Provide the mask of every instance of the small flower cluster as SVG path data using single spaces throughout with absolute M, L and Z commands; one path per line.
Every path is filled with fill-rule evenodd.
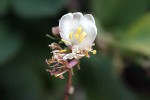
M 64 78 L 63 75 L 64 73 L 70 70 L 72 71 L 72 69 L 74 66 L 78 64 L 78 60 L 74 59 L 69 61 L 70 60 L 67 60 L 63 59 L 66 54 L 67 54 L 65 49 L 64 51 L 57 43 L 50 43 L 52 44 L 48 46 L 54 51 L 50 52 L 53 54 L 52 58 L 48 60 L 46 58 L 46 62 L 49 66 L 51 68 L 46 70 L 52 74 L 50 75 L 55 75 L 55 77 L 59 77 L 58 76 L 62 79 Z
M 63 15 L 59 22 L 59 27 L 57 27 L 58 32 L 54 32 L 57 33 L 59 33 L 61 38 L 62 38 L 61 41 L 65 43 L 68 48 L 72 52 L 66 52 L 68 51 L 63 49 L 56 43 L 52 43 L 48 46 L 52 49 L 52 52 L 51 52 L 53 55 L 51 59 L 45 61 L 50 67 L 51 68 L 46 71 L 48 71 L 52 74 L 50 75 L 55 75 L 57 78 L 58 76 L 62 79 L 64 78 L 63 75 L 66 72 L 70 70 L 72 71 L 72 69 L 74 66 L 79 64 L 79 59 L 80 59 L 85 56 L 88 57 L 90 57 L 89 52 L 91 52 L 94 54 L 96 54 L 96 50 L 93 50 L 92 47 L 95 44 L 93 43 L 95 39 L 97 34 L 97 30 L 93 16 L 91 14 L 87 14 L 83 16 L 83 14 L 79 12 L 75 12 L 77 13 L 70 13 Z M 54 31 L 54 28 L 53 29 Z

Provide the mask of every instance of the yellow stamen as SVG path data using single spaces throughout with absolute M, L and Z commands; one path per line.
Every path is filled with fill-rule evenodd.
M 80 34 L 81 34 L 82 29 L 81 25 L 79 28 L 78 26 L 75 36 L 75 38 L 78 39 Z
M 71 40 L 72 38 L 73 32 L 70 32 L 69 37 Z
M 93 54 L 96 54 L 97 52 L 98 51 L 95 50 L 91 51 Z
M 65 43 L 70 43 L 70 42 L 63 39 L 60 40 Z
M 79 43 L 81 43 L 85 37 L 87 33 L 86 32 L 82 32 L 79 38 Z
M 81 31 L 82 31 L 82 27 L 81 26 L 77 28 L 76 34 L 80 35 Z
M 61 53 L 66 52 L 66 50 L 60 50 Z
M 85 52 L 85 56 L 88 57 L 89 57 L 89 56 L 88 52 Z
M 79 49 L 78 51 L 77 49 L 77 53 L 80 53 Z
M 79 38 L 79 34 L 75 34 L 75 38 L 78 39 Z
M 54 76 L 57 77 L 56 73 Z

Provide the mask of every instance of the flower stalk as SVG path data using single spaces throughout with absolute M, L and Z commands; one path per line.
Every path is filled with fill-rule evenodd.
M 70 69 L 68 72 L 68 78 L 65 92 L 64 99 L 65 100 L 69 100 L 69 97 L 72 93 L 73 95 L 73 91 L 72 80 L 72 73 Z

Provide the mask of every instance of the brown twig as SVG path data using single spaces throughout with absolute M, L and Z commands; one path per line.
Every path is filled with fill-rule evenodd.
M 72 86 L 72 73 L 70 69 L 68 72 L 68 78 L 65 92 L 64 100 L 69 100 L 69 96 L 73 93 Z

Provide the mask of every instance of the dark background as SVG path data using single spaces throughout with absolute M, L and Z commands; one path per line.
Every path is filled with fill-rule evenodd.
M 96 44 L 95 48 L 99 52 L 95 55 L 92 55 L 90 59 L 84 57 L 81 61 L 81 71 L 74 69 L 75 74 L 73 77 L 73 83 L 75 87 L 75 92 L 71 99 L 72 100 L 150 100 L 150 4 L 149 0 L 0 0 L 0 93 L 0 100 L 62 100 L 63 96 L 67 77 L 63 80 L 50 76 L 46 70 L 48 67 L 45 63 L 45 59 L 50 58 L 51 56 L 48 46 L 51 42 L 58 42 L 58 40 L 54 40 L 46 37 L 46 33 L 52 36 L 51 28 L 58 25 L 58 22 L 61 16 L 69 12 L 81 12 L 84 14 L 90 13 L 94 16 L 97 24 L 98 34 L 95 42 Z

